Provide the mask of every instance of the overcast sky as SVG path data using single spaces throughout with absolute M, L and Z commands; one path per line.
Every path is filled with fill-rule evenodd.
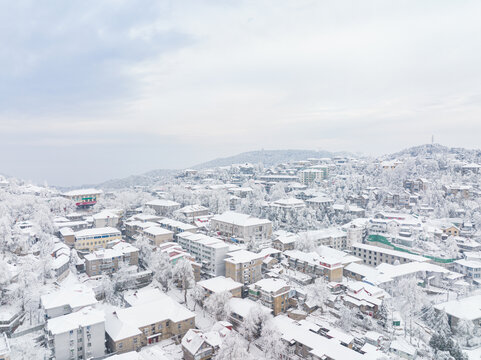
M 406 1 L 238 0 L 38 1 L 0 1 L 0 173 L 55 185 L 74 185 L 93 183 L 159 168 L 182 168 L 215 158 L 258 149 L 318 149 L 379 154 L 429 142 L 433 133 L 437 142 L 450 146 L 481 147 L 481 1 Z

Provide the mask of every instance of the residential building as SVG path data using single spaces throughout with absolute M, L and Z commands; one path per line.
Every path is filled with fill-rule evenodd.
M 232 330 L 233 326 L 229 322 L 223 321 L 215 323 L 210 332 L 204 332 L 197 329 L 190 329 L 182 339 L 181 343 L 183 352 L 183 359 L 188 360 L 209 360 L 213 358 L 217 352 L 224 338 L 226 338 Z
M 189 253 L 182 248 L 178 243 L 172 242 L 166 242 L 159 245 L 157 251 L 161 253 L 166 253 L 169 257 L 171 264 L 175 265 L 179 259 L 183 259 L 188 260 L 191 264 L 194 273 L 194 277 L 196 282 L 200 281 L 201 269 L 201 264 L 195 261 L 195 257 L 194 257 Z
M 189 329 L 195 328 L 195 314 L 158 289 L 154 288 L 143 288 L 138 290 L 129 292 L 124 295 L 124 299 L 130 307 L 118 309 L 106 318 L 107 344 L 109 350 L 114 351 L 114 349 L 126 349 L 125 351 L 161 341 L 166 339 L 173 338 L 178 341 L 184 336 Z M 118 327 L 128 329 L 124 335 Z M 140 330 L 139 334 L 135 329 Z M 137 338 L 137 342 L 133 341 Z
M 260 219 L 249 215 L 228 211 L 222 214 L 213 216 L 210 221 L 211 230 L 216 232 L 220 235 L 229 238 L 235 242 L 258 241 L 266 241 L 272 236 L 272 223 L 266 219 Z
M 289 306 L 289 296 L 290 286 L 283 279 L 266 278 L 268 279 L 263 279 L 249 286 L 249 297 L 253 300 L 260 300 L 263 305 L 273 310 L 274 317 L 275 316 L 282 312 L 286 312 Z
M 421 262 L 426 262 L 430 260 L 422 256 L 411 254 L 412 253 L 398 251 L 377 246 L 367 245 L 368 244 L 354 243 L 352 247 L 354 255 L 362 259 L 364 263 L 372 266 L 376 266 L 382 263 L 387 263 L 392 265 L 398 262 L 401 264 L 414 261 Z
M 219 239 L 207 236 L 207 235 L 188 232 L 184 232 L 177 235 L 177 242 L 188 252 L 195 257 L 196 261 L 202 265 L 202 272 L 210 276 L 221 276 L 225 275 L 226 268 L 224 260 L 229 250 L 229 245 Z
M 110 248 L 97 250 L 84 256 L 85 262 L 85 269 L 88 276 L 96 276 L 105 273 L 109 274 L 117 271 L 122 264 L 138 266 L 139 249 L 128 243 L 124 242 L 119 242 Z
M 86 308 L 80 311 L 50 319 L 47 322 L 46 328 L 47 336 L 47 347 L 52 350 L 52 355 L 56 360 L 87 359 L 101 357 L 105 354 L 105 318 L 103 312 L 92 308 Z
M 301 183 L 305 185 L 309 185 L 313 183 L 319 182 L 328 178 L 328 167 L 326 166 L 318 166 L 315 168 L 311 168 L 299 171 L 299 178 Z
M 449 323 L 452 329 L 455 330 L 457 325 L 460 320 L 472 321 L 475 327 L 481 326 L 481 295 L 476 295 L 467 297 L 449 301 L 434 306 L 435 310 L 439 311 L 443 311 L 447 314 Z
M 110 227 L 106 227 L 104 228 L 98 228 L 86 229 L 79 231 L 74 234 L 75 238 L 74 246 L 76 250 L 86 250 L 90 252 L 96 249 L 102 248 L 106 248 L 108 243 L 112 241 L 121 239 L 121 233 L 118 229 Z
M 294 198 L 287 198 L 285 199 L 280 199 L 275 201 L 271 203 L 271 206 L 276 207 L 280 209 L 288 209 L 292 210 L 305 208 L 307 206 L 306 205 L 303 200 L 298 199 Z
M 261 273 L 263 258 L 262 254 L 258 254 L 245 250 L 239 250 L 227 254 L 227 258 L 225 260 L 225 276 L 245 285 L 255 283 L 261 279 Z
M 481 262 L 472 260 L 461 259 L 454 262 L 454 270 L 465 275 L 469 279 L 478 283 L 481 283 Z
M 163 219 L 157 221 L 157 222 L 160 226 L 173 232 L 174 232 L 174 236 L 180 233 L 186 232 L 197 233 L 198 229 L 195 225 L 189 224 L 184 223 L 179 221 L 167 218 L 163 218 Z
M 180 204 L 174 201 L 165 199 L 157 199 L 146 203 L 145 206 L 154 209 L 157 215 L 164 216 L 172 213 L 180 208 Z
M 176 211 L 177 212 L 182 214 L 192 223 L 193 223 L 196 217 L 207 216 L 209 213 L 209 209 L 201 205 L 195 204 L 197 205 L 189 205 L 182 208 Z
M 328 229 L 314 230 L 299 233 L 299 237 L 306 237 L 312 241 L 316 247 L 323 245 L 328 246 L 335 249 L 342 250 L 349 249 L 350 245 L 347 240 L 347 233 L 337 228 L 326 228 Z
M 41 306 L 45 313 L 45 318 L 48 319 L 54 318 L 72 313 L 88 307 L 94 306 L 98 302 L 92 289 L 84 285 L 79 284 L 70 289 L 66 289 L 60 290 L 47 294 L 41 296 L 40 299 Z
M 77 190 L 73 190 L 62 194 L 62 196 L 75 202 L 76 206 L 79 208 L 89 208 L 95 205 L 100 197 L 103 193 L 103 190 L 91 189 L 79 189 Z
M 201 286 L 206 291 L 206 296 L 210 296 L 212 294 L 226 292 L 226 291 L 231 293 L 233 297 L 242 297 L 242 290 L 243 284 L 232 279 L 228 277 L 227 278 L 223 276 L 219 276 L 205 280 L 199 281 L 197 284 Z
M 120 216 L 113 210 L 104 210 L 92 216 L 94 223 L 94 227 L 98 228 L 107 227 L 115 227 L 119 224 Z
M 239 329 L 242 325 L 244 321 L 247 317 L 250 311 L 255 308 L 259 308 L 263 313 L 267 314 L 271 314 L 272 310 L 261 304 L 257 302 L 247 298 L 230 298 L 228 307 L 230 311 L 229 322 L 233 324 L 234 328 Z
M 143 234 L 148 238 L 152 244 L 157 246 L 163 243 L 173 241 L 174 232 L 171 231 L 166 229 L 159 226 L 152 226 L 143 230 Z
M 324 276 L 329 281 L 338 282 L 342 281 L 343 269 L 343 262 L 338 258 L 321 257 L 317 252 L 308 252 L 308 253 L 297 250 L 289 250 L 284 252 L 284 254 L 288 261 L 289 267 L 296 270 L 314 277 Z

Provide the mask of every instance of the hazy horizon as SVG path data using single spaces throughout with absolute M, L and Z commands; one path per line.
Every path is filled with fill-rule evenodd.
M 435 142 L 448 146 L 479 148 L 481 104 L 481 51 L 479 18 L 481 2 L 415 1 L 319 2 L 308 0 L 266 2 L 162 1 L 124 2 L 115 0 L 100 2 L 59 1 L 37 2 L 20 1 L 0 3 L 0 19 L 2 23 L 0 59 L 0 129 L 1 173 L 36 182 L 62 186 L 93 184 L 161 168 L 185 168 L 213 159 L 259 149 L 288 149 L 340 151 L 379 155 L 430 142 L 433 134 Z

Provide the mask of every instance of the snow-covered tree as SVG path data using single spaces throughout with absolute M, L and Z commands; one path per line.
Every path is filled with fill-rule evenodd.
M 296 249 L 301 251 L 304 252 L 311 252 L 315 250 L 315 246 L 314 241 L 312 237 L 309 232 L 305 232 L 298 234 L 295 244 Z
M 252 307 L 249 311 L 247 315 L 244 319 L 241 327 L 240 332 L 248 342 L 248 351 L 250 348 L 250 346 L 255 339 L 259 338 L 265 325 L 272 317 L 270 314 L 263 310 L 263 308 L 257 303 L 256 306 Z
M 249 354 L 247 349 L 247 345 L 245 339 L 240 336 L 236 333 L 232 331 L 223 341 L 215 358 L 217 360 L 248 360 L 251 358 Z
M 155 252 L 150 256 L 148 265 L 150 270 L 153 272 L 153 276 L 156 281 L 162 285 L 164 291 L 168 291 L 170 287 L 170 283 L 172 276 L 173 266 L 171 262 L 168 254 L 164 252 Z
M 312 302 L 316 305 L 323 311 L 324 311 L 325 304 L 331 294 L 326 281 L 323 277 L 316 279 L 314 283 L 307 288 L 307 299 Z
M 194 274 L 191 262 L 183 258 L 178 260 L 173 268 L 172 273 L 173 278 L 181 287 L 184 292 L 184 302 L 187 306 L 187 291 L 195 285 L 195 279 Z
M 349 332 L 352 328 L 353 324 L 354 313 L 351 309 L 344 305 L 341 305 L 339 312 L 340 317 L 338 321 L 338 326 L 344 330 Z
M 231 293 L 227 291 L 223 291 L 225 292 L 211 294 L 204 302 L 204 306 L 208 313 L 212 315 L 217 321 L 226 320 L 230 312 L 229 305 L 229 301 L 232 297 Z
M 288 352 L 288 348 L 282 339 L 281 334 L 275 326 L 272 321 L 267 321 L 265 325 L 262 329 L 260 337 L 257 342 L 258 346 L 262 350 L 263 354 L 263 358 L 267 360 L 277 360 L 286 357 L 287 359 Z
M 192 289 L 191 294 L 192 298 L 194 302 L 194 312 L 197 304 L 198 304 L 202 307 L 203 306 L 206 294 L 205 290 L 202 286 L 198 285 L 197 285 Z

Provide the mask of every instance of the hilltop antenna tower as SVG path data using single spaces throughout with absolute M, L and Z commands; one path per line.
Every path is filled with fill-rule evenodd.
M 432 140 L 431 138 L 432 142 L 432 145 L 434 145 L 434 135 L 432 135 Z

